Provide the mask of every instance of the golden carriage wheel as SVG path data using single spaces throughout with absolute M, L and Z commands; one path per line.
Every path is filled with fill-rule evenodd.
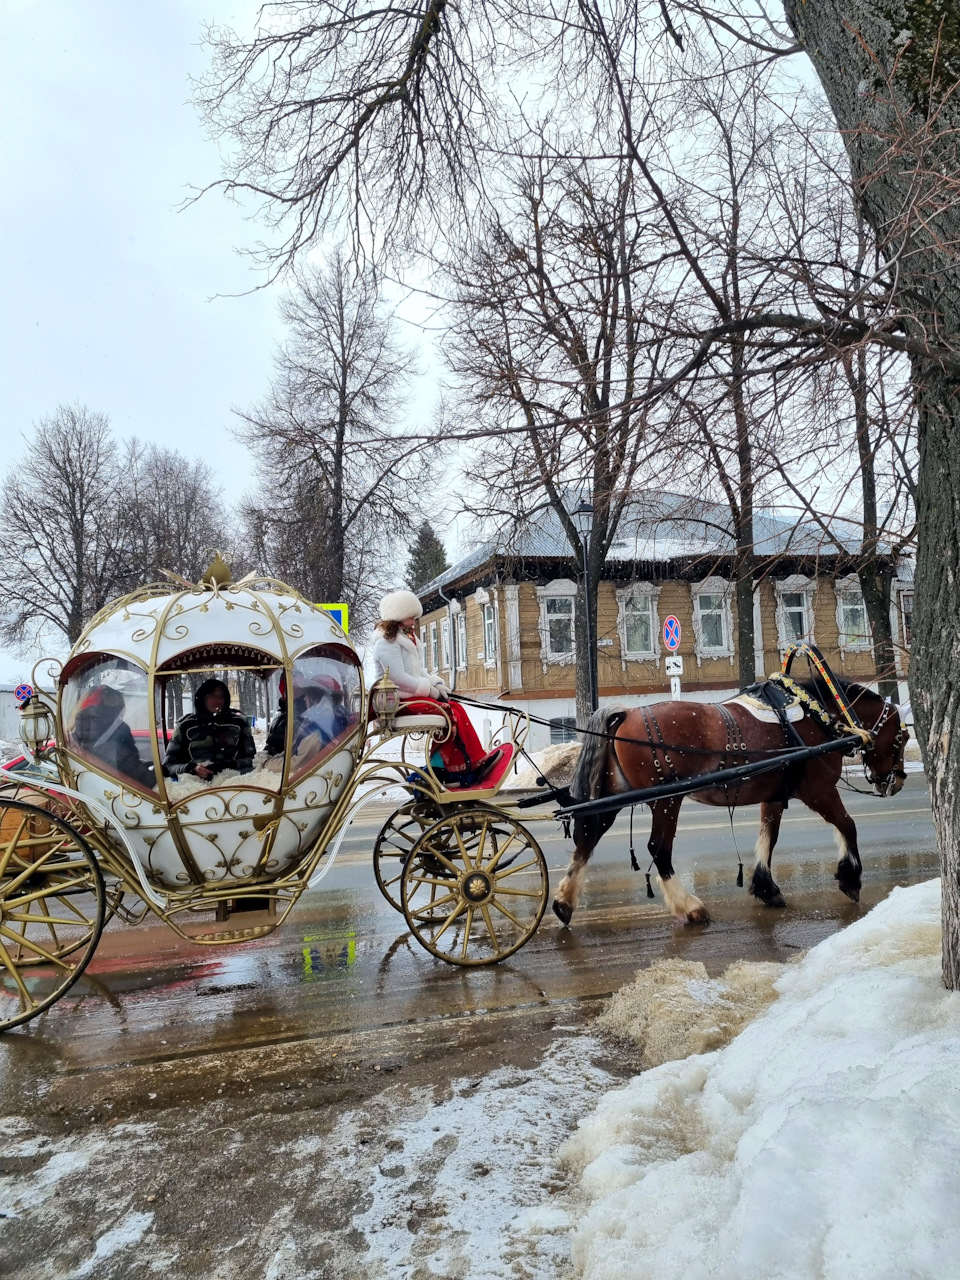
M 429 827 L 415 844 L 404 867 L 401 882 L 401 901 L 407 924 L 417 939 L 432 955 L 455 965 L 472 966 L 493 964 L 516 952 L 535 932 L 543 916 L 549 893 L 548 870 L 541 850 L 524 825 L 492 808 L 478 806 L 450 813 Z
M 442 812 L 438 806 L 422 800 L 411 800 L 398 808 L 389 816 L 377 836 L 373 852 L 373 867 L 377 884 L 384 898 L 399 912 L 403 910 L 400 898 L 400 884 L 405 860 L 424 831 L 440 817 Z
M 96 856 L 81 834 L 62 818 L 48 810 L 18 800 L 0 799 L 0 1031 L 19 1025 L 40 1014 L 62 996 L 82 974 L 97 945 L 104 923 L 108 898 Z

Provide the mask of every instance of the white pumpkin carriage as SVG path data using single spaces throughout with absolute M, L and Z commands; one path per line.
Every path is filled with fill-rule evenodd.
M 225 574 L 210 573 L 197 585 L 149 585 L 109 605 L 91 621 L 65 664 L 37 664 L 49 675 L 23 709 L 23 735 L 43 775 L 0 773 L 0 1030 L 23 1023 L 48 1008 L 75 983 L 91 960 L 105 923 L 115 914 L 132 924 L 152 913 L 195 943 L 215 945 L 261 938 L 283 921 L 305 889 L 326 873 L 353 815 L 387 787 L 405 786 L 408 798 L 384 825 L 373 847 L 377 882 L 418 940 L 436 956 L 458 965 L 491 964 L 516 951 L 536 931 L 548 898 L 547 868 L 540 849 L 522 824 L 493 803 L 526 727 L 516 720 L 482 789 L 449 790 L 409 745 L 452 730 L 445 716 L 406 716 L 389 681 L 368 699 L 361 664 L 349 639 L 333 619 L 282 582 L 252 576 L 233 584 Z M 168 745 L 199 684 L 213 678 L 223 683 L 241 706 L 273 719 L 273 754 L 261 743 L 255 758 L 238 759 L 209 778 L 165 768 Z M 312 730 L 296 712 L 298 695 L 310 688 L 326 696 L 324 721 Z M 383 750 L 389 739 L 400 739 L 400 752 Z

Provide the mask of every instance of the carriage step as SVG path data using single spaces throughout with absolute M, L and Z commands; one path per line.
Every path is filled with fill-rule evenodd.
M 230 930 L 192 934 L 188 935 L 192 941 L 206 943 L 225 943 L 252 940 L 271 934 L 275 926 L 271 925 L 260 925 Z

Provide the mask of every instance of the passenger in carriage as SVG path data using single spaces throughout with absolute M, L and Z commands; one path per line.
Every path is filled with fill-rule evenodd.
M 286 678 L 282 676 L 279 683 L 279 703 L 278 710 L 269 727 L 265 744 L 265 753 L 269 756 L 276 756 L 284 752 L 286 741 L 287 717 Z M 294 694 L 294 737 L 296 738 L 298 728 L 306 707 L 303 696 L 303 683 L 299 675 L 294 675 L 292 683 Z
M 125 700 L 119 691 L 109 686 L 100 685 L 85 697 L 75 715 L 71 736 L 76 747 L 86 754 L 96 758 L 109 768 L 144 787 L 152 789 L 156 786 L 153 766 L 142 761 L 138 751 L 130 728 L 124 720 Z
M 218 679 L 208 679 L 201 684 L 194 695 L 194 712 L 182 718 L 167 749 L 164 761 L 164 773 L 175 779 L 186 774 L 191 774 L 208 781 L 223 770 L 231 769 L 242 773 L 252 771 L 256 749 L 251 729 L 243 715 L 230 707 L 230 693 L 225 683 Z
M 346 728 L 349 721 L 344 708 L 342 687 L 334 677 L 325 675 L 304 678 L 303 691 L 305 709 L 295 737 L 294 748 L 299 751 L 309 735 L 316 735 L 321 746 L 328 744 Z
M 404 697 L 404 711 L 409 714 L 429 714 L 438 710 L 437 703 L 444 704 L 442 709 L 454 722 L 455 736 L 448 741 L 436 743 L 435 750 L 442 764 L 441 780 L 448 780 L 462 786 L 470 786 L 480 781 L 492 757 L 486 755 L 466 710 L 459 702 L 450 702 L 450 691 L 439 677 L 424 671 L 415 624 L 422 615 L 422 606 L 417 596 L 407 591 L 398 591 L 384 597 L 380 606 L 380 618 L 375 629 L 380 633 L 374 645 L 374 659 L 377 678 L 387 673 Z

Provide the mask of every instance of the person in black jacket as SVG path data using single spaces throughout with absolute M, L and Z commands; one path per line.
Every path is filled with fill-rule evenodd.
M 142 762 L 130 728 L 124 720 L 125 700 L 119 690 L 101 684 L 85 697 L 77 711 L 72 728 L 73 743 L 79 751 L 98 760 L 112 770 L 146 788 L 154 789 L 155 781 L 153 766 Z
M 214 678 L 202 682 L 194 696 L 194 712 L 182 718 L 168 746 L 164 761 L 164 772 L 173 779 L 188 773 L 207 781 L 226 768 L 246 773 L 252 770 L 256 749 L 252 732 L 244 716 L 230 707 L 230 693 L 223 681 Z

